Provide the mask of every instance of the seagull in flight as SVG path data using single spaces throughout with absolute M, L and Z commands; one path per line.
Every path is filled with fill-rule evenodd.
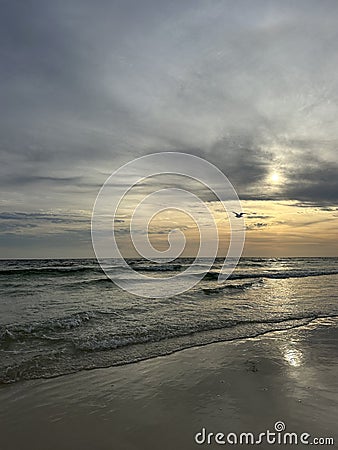
M 234 215 L 235 213 L 236 218 L 242 218 L 245 213 L 243 212 L 238 213 L 233 211 L 232 211 Z

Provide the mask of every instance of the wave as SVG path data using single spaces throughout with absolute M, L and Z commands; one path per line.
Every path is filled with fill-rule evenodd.
M 288 278 L 297 278 L 338 274 L 338 269 L 331 268 L 329 269 L 308 269 L 270 270 L 249 271 L 251 267 L 264 267 L 259 264 L 251 263 L 250 264 L 244 263 L 239 265 L 235 271 L 229 276 L 228 280 L 254 279 L 261 278 L 281 279 Z M 0 269 L 0 276 L 20 275 L 27 276 L 57 276 L 61 277 L 74 276 L 84 274 L 102 275 L 104 272 L 98 264 L 86 266 L 78 265 L 57 266 L 27 267 L 15 267 L 17 268 L 6 267 Z M 144 264 L 144 262 L 139 262 L 131 265 L 132 269 L 138 272 L 181 272 L 184 276 L 184 271 L 188 266 L 182 263 L 156 264 Z M 217 280 L 221 272 L 215 268 L 207 272 L 200 270 L 191 276 L 202 276 L 206 280 Z M 122 266 L 114 265 L 108 269 L 114 271 L 115 274 L 123 275 L 127 270 Z M 197 263 L 196 268 L 203 266 Z M 85 283 L 92 280 L 84 280 Z M 247 270 L 243 269 L 247 266 Z M 102 278 L 102 282 L 106 279 Z M 93 284 L 97 281 L 93 280 Z
M 131 337 L 124 336 L 106 336 L 102 338 L 93 336 L 87 339 L 74 341 L 74 346 L 67 350 L 58 348 L 42 352 L 38 355 L 26 353 L 25 358 L 16 360 L 8 359 L 8 363 L 0 366 L 0 383 L 11 383 L 25 379 L 48 378 L 91 369 L 127 364 L 155 357 L 167 355 L 190 347 L 206 345 L 211 343 L 253 338 L 274 331 L 280 331 L 305 326 L 318 319 L 328 319 L 333 320 L 332 325 L 336 326 L 338 315 L 330 315 L 312 314 L 260 320 L 231 320 L 221 326 L 214 323 L 212 327 L 201 327 L 197 330 L 192 329 L 186 330 L 184 334 L 158 337 L 154 341 L 153 337 L 144 335 Z M 15 352 L 11 352 L 10 358 L 15 357 Z
M 102 271 L 99 266 L 95 267 L 75 267 L 69 266 L 71 267 L 40 267 L 32 268 L 32 267 L 5 269 L 0 269 L 0 276 L 3 275 L 42 275 L 46 274 L 51 275 L 62 275 L 60 276 L 68 275 L 72 275 L 83 272 L 102 273 Z
M 59 318 L 52 318 L 45 321 L 35 322 L 24 324 L 12 324 L 0 326 L 0 342 L 22 340 L 25 338 L 37 337 L 42 338 L 47 338 L 44 333 L 65 331 L 80 327 L 94 319 L 98 319 L 104 315 L 117 315 L 117 312 L 108 311 L 110 312 L 102 311 L 83 311 Z
M 294 270 L 275 272 L 273 272 L 239 273 L 234 272 L 229 276 L 228 280 L 254 279 L 263 278 L 276 279 L 298 278 L 319 276 L 338 275 L 338 269 L 321 270 L 301 271 L 296 269 Z M 221 272 L 209 272 L 205 274 L 204 279 L 217 280 Z
M 148 271 L 152 272 L 161 271 L 179 271 L 183 268 L 181 264 L 168 264 L 166 265 L 145 265 L 133 266 L 133 269 L 137 271 Z
M 330 315 L 312 314 L 294 315 L 275 318 L 271 318 L 256 320 L 217 319 L 211 322 L 193 324 L 180 329 L 167 327 L 161 328 L 159 327 L 155 330 L 142 330 L 131 335 L 130 334 L 117 336 L 115 335 L 102 337 L 94 335 L 84 339 L 73 339 L 74 349 L 81 352 L 90 352 L 111 350 L 128 347 L 132 345 L 136 345 L 150 343 L 165 341 L 176 338 L 180 338 L 206 332 L 210 332 L 220 330 L 233 330 L 237 327 L 245 326 L 270 325 L 280 324 L 298 321 L 311 321 L 322 318 L 336 318 L 338 315 L 334 314 Z M 242 336 L 244 338 L 249 336 Z
M 102 286 L 107 285 L 112 286 L 113 283 L 111 279 L 107 277 L 103 277 L 105 278 L 97 278 L 86 280 L 75 280 L 69 283 L 67 283 L 66 287 L 73 288 L 73 287 L 78 288 L 80 284 L 81 285 L 92 286 L 90 285 L 96 286 L 94 285 Z
M 253 287 L 258 287 L 264 284 L 264 280 L 262 279 L 257 279 L 259 280 L 255 281 L 238 284 L 225 284 L 212 288 L 202 288 L 202 290 L 205 294 L 209 295 L 211 294 L 215 294 L 225 290 L 236 291 L 243 291 Z
M 280 317 L 274 317 L 242 320 L 216 317 L 212 320 L 200 322 L 168 325 L 164 323 L 159 323 L 154 327 L 144 327 L 128 329 L 126 333 L 122 331 L 113 334 L 100 332 L 95 334 L 89 334 L 84 338 L 79 338 L 75 332 L 64 335 L 63 333 L 85 326 L 94 321 L 98 321 L 98 327 L 91 330 L 99 330 L 103 320 L 109 320 L 108 329 L 111 329 L 111 318 L 119 315 L 116 311 L 85 311 L 58 318 L 54 318 L 44 321 L 25 324 L 12 324 L 0 326 L 0 344 L 18 341 L 23 342 L 34 338 L 52 340 L 67 338 L 72 344 L 76 350 L 89 351 L 108 349 L 149 342 L 156 342 L 172 338 L 185 336 L 190 334 L 222 329 L 229 329 L 241 325 L 250 325 L 277 323 L 296 320 L 313 319 L 324 317 L 338 317 L 338 315 L 308 314 L 285 315 Z M 252 286 L 239 285 L 238 289 L 246 289 Z M 236 285 L 232 285 L 229 289 L 236 289 Z M 128 309 L 134 311 L 135 307 L 133 306 Z M 52 333 L 49 337 L 46 333 Z M 147 312 L 146 308 L 141 311 Z

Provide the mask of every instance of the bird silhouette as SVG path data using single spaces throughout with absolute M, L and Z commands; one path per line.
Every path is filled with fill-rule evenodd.
M 235 214 L 236 218 L 242 218 L 245 213 L 243 212 L 238 213 L 233 211 L 233 214 Z

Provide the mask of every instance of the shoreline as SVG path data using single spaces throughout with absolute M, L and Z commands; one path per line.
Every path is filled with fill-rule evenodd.
M 126 347 L 122 347 L 115 349 L 98 351 L 88 356 L 88 365 L 92 359 L 92 366 L 84 367 L 75 366 L 66 372 L 43 375 L 38 372 L 36 375 L 23 376 L 19 379 L 0 382 L 0 389 L 5 388 L 5 386 L 26 381 L 35 380 L 46 380 L 98 369 L 107 369 L 115 367 L 121 367 L 158 358 L 172 355 L 176 353 L 195 348 L 198 348 L 214 344 L 232 342 L 262 337 L 269 333 L 286 331 L 304 327 L 318 321 L 327 320 L 338 321 L 338 315 L 325 315 L 321 316 L 313 316 L 298 318 L 268 320 L 255 323 L 262 328 L 267 325 L 277 327 L 259 331 L 255 330 L 246 335 L 245 328 L 252 326 L 254 322 L 251 322 L 234 325 L 239 328 L 239 336 L 232 336 L 233 327 L 208 330 L 172 338 L 157 342 L 151 342 L 132 344 Z M 102 365 L 97 363 L 98 357 L 102 357 Z M 145 349 L 150 353 L 143 357 Z M 143 356 L 137 356 L 140 349 Z M 17 368 L 13 367 L 8 372 L 10 373 Z M 124 360 L 126 352 L 129 358 Z M 163 349 L 157 348 L 163 344 Z M 112 363 L 111 358 L 117 358 Z M 75 357 L 71 364 L 75 364 Z M 120 354 L 122 359 L 117 359 Z
M 338 372 L 337 357 L 338 328 L 335 320 L 316 320 L 318 322 L 282 331 L 271 331 L 258 337 L 221 342 L 191 348 L 131 364 L 80 372 L 60 377 L 18 382 L 0 389 L 0 401 L 4 407 L 1 416 L 1 440 L 6 450 L 62 450 L 111 449 L 140 450 L 160 447 L 164 449 L 181 448 L 185 450 L 201 447 L 194 442 L 194 434 L 204 429 L 213 432 L 231 431 L 240 432 L 273 429 L 274 422 L 282 420 L 290 431 L 307 431 L 318 436 L 334 436 L 338 401 Z M 215 443 L 208 448 L 220 448 Z

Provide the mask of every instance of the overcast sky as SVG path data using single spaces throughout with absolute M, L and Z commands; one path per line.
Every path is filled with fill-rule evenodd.
M 0 222 L 2 257 L 46 257 L 91 256 L 90 217 L 95 198 L 101 186 L 113 170 L 137 156 L 169 150 L 189 153 L 205 158 L 220 168 L 236 188 L 244 209 L 249 210 L 246 255 L 315 254 L 338 255 L 338 50 L 338 2 L 334 0 L 275 1 L 271 0 L 111 1 L 63 0 L 55 1 L 3 0 L 0 19 L 0 92 L 0 113 L 1 189 Z

